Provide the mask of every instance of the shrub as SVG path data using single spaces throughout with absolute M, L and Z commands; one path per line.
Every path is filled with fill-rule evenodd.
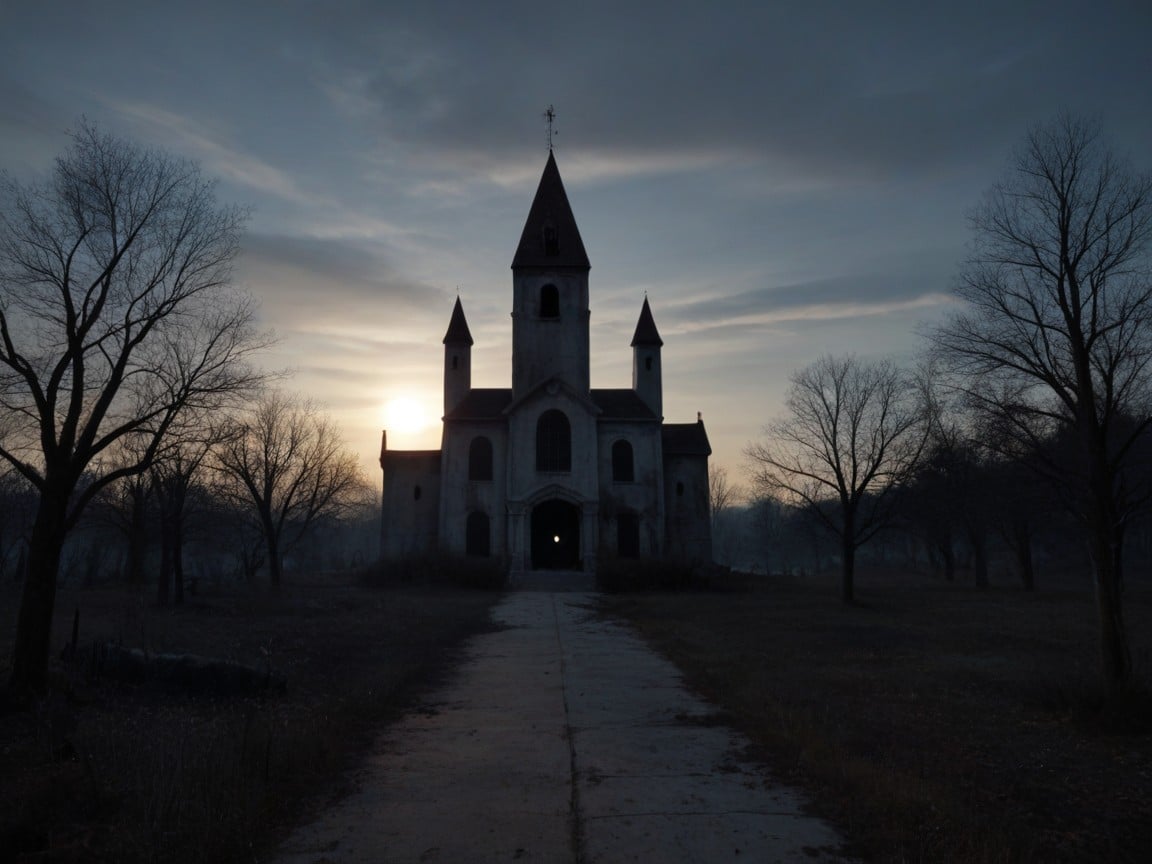
M 659 559 L 631 559 L 607 558 L 599 561 L 597 567 L 597 579 L 599 588 L 606 593 L 620 593 L 640 591 L 722 590 L 730 585 L 730 571 L 726 568 L 711 564 L 673 562 Z
M 429 553 L 388 561 L 380 561 L 364 569 L 360 577 L 361 583 L 369 587 L 382 587 L 406 584 L 424 586 L 450 586 L 469 589 L 496 591 L 507 587 L 507 569 L 503 560 L 498 558 L 476 558 Z

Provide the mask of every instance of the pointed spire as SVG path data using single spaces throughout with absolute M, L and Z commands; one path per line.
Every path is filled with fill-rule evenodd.
M 452 313 L 448 329 L 443 340 L 443 344 L 465 344 L 471 347 L 474 343 L 463 310 L 461 300 L 458 296 Z
M 631 343 L 631 347 L 642 345 L 653 345 L 660 347 L 663 343 L 655 324 L 648 301 L 647 296 L 645 296 L 636 328 Z
M 588 269 L 590 265 L 553 155 L 550 150 L 549 155 L 514 257 L 512 267 L 576 267 Z

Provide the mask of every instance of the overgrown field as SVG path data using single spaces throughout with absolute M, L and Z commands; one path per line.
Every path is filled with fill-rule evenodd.
M 1147 693 L 1152 664 L 1152 593 L 1146 587 L 1129 589 L 1126 612 L 1142 689 L 1120 702 L 1107 703 L 1097 682 L 1097 639 L 1093 597 L 1089 589 L 1028 593 L 1005 589 L 978 590 L 929 582 L 926 577 L 865 573 L 857 580 L 861 606 L 840 605 L 835 577 L 759 579 L 750 590 L 731 593 L 690 592 L 610 595 L 605 608 L 635 623 L 650 642 L 682 668 L 689 683 L 723 708 L 784 780 L 807 788 L 816 809 L 839 824 L 863 859 L 885 862 L 1145 862 L 1152 847 L 1152 701 Z
M 310 809 L 340 791 L 341 776 L 370 747 L 374 731 L 398 715 L 445 668 L 466 636 L 487 627 L 487 611 L 499 594 L 439 587 L 363 588 L 346 579 L 316 577 L 306 584 L 227 595 L 192 597 L 181 609 L 157 609 L 151 593 L 119 589 L 65 590 L 58 599 L 54 652 L 70 641 L 74 611 L 79 608 L 79 664 L 53 663 L 53 694 L 33 713 L 0 713 L 0 861 L 220 862 L 264 860 L 278 838 Z M 225 696 L 153 681 L 131 684 L 90 677 L 89 647 L 94 640 L 118 642 L 150 652 L 190 653 L 270 669 L 286 678 L 285 691 Z M 18 597 L 16 585 L 0 588 L 0 671 L 6 678 Z

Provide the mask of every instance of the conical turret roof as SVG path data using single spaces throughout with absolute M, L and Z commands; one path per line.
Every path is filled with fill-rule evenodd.
M 471 347 L 474 343 L 467 324 L 460 298 L 457 297 L 450 321 L 448 329 L 443 340 L 443 344 L 465 344 Z
M 588 269 L 590 264 L 553 155 L 551 150 L 528 215 L 512 265 L 513 268 L 528 267 L 574 267 Z
M 647 297 L 645 297 L 631 344 L 631 348 L 640 345 L 653 345 L 660 347 L 663 343 L 655 324 L 650 308 Z

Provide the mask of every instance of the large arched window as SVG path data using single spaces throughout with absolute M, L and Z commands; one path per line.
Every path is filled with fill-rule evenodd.
M 490 553 L 490 521 L 488 516 L 485 512 L 474 511 L 468 515 L 466 525 L 466 555 L 476 557 L 488 557 Z
M 613 444 L 611 453 L 612 463 L 612 480 L 618 482 L 630 482 L 634 480 L 634 463 L 632 446 L 627 440 L 618 440 Z
M 538 420 L 536 438 L 536 471 L 571 471 L 571 431 L 568 419 L 561 411 L 553 409 L 543 413 Z
M 468 477 L 469 481 L 491 481 L 493 477 L 493 450 L 491 442 L 487 437 L 478 436 L 472 439 L 469 450 Z
M 558 318 L 560 313 L 559 304 L 559 293 L 556 285 L 549 283 L 542 286 L 540 293 L 540 300 L 539 313 L 541 318 Z

